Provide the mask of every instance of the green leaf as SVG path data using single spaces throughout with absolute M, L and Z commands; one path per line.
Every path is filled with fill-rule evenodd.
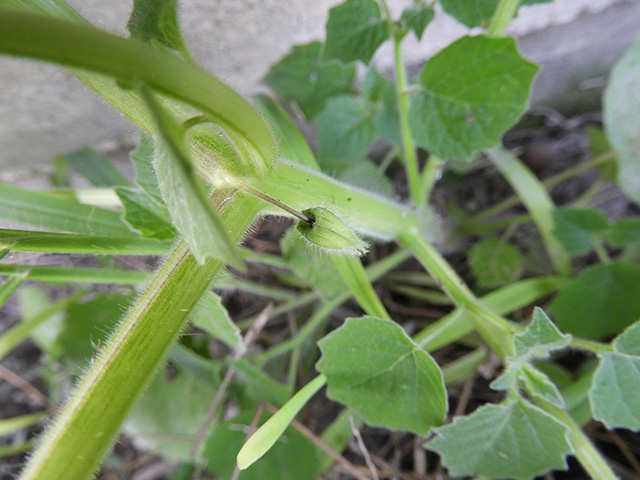
M 268 453 L 259 461 L 239 474 L 238 480 L 313 480 L 318 472 L 318 457 L 313 443 L 307 438 L 292 428 L 288 428 Z M 245 412 L 220 425 L 208 440 L 205 447 L 204 457 L 208 462 L 206 467 L 220 478 L 226 479 L 231 478 L 235 465 L 235 452 L 239 451 L 244 441 L 249 426 L 255 412 Z M 268 418 L 267 413 L 262 413 L 261 424 Z
M 296 101 L 308 119 L 312 118 L 323 109 L 326 101 L 333 96 L 349 93 L 354 79 L 355 69 L 354 65 L 348 66 L 338 61 L 323 61 L 322 56 L 322 44 L 318 42 L 312 42 L 306 45 L 294 46 L 291 53 L 286 56 L 279 62 L 271 67 L 264 80 L 280 97 L 287 100 L 292 99 Z
M 318 159 L 324 170 L 329 171 L 333 169 L 343 167 L 345 163 L 363 158 L 374 140 L 376 132 L 372 115 L 365 104 L 350 96 L 339 96 L 329 100 L 323 110 L 316 118 L 318 129 L 317 139 L 318 143 Z
M 517 248 L 510 244 L 497 238 L 486 238 L 473 246 L 469 253 L 469 263 L 474 275 L 480 284 L 485 287 L 498 287 L 515 281 L 520 277 L 523 267 L 523 260 L 522 256 Z
M 232 349 L 242 354 L 246 351 L 242 339 L 240 330 L 231 319 L 225 307 L 222 305 L 220 296 L 212 291 L 208 291 L 201 299 L 196 308 L 191 318 L 193 325 L 204 330 L 213 337 L 223 342 Z
M 191 447 L 205 419 L 212 400 L 219 385 L 212 381 L 207 382 L 191 374 L 179 370 L 169 381 L 165 369 L 161 369 L 143 396 L 139 399 L 127 421 L 124 431 L 131 437 L 138 448 L 161 455 L 169 460 L 178 461 L 187 461 L 192 459 Z M 211 432 L 216 424 L 212 423 L 207 433 Z
M 552 232 L 560 242 L 568 253 L 581 253 L 589 251 L 600 239 L 601 235 L 609 226 L 605 215 L 600 211 L 593 209 L 562 208 L 553 210 L 554 228 Z
M 157 175 L 159 187 L 171 216 L 172 222 L 198 262 L 202 264 L 209 258 L 216 258 L 239 269 L 244 269 L 244 263 L 235 245 L 231 240 L 210 200 L 207 188 L 197 174 L 184 144 L 183 131 L 157 97 L 148 88 L 144 87 L 140 89 L 156 123 L 157 135 L 155 146 L 154 169 Z
M 367 64 L 379 46 L 390 37 L 390 30 L 388 22 L 383 18 L 380 7 L 375 0 L 348 0 L 343 3 L 331 9 L 326 27 L 327 32 L 324 53 L 324 59 L 340 59 L 346 63 L 359 60 Z
M 153 167 L 153 161 L 154 147 L 152 138 L 147 135 L 143 135 L 138 146 L 131 154 L 131 159 L 134 165 L 137 188 L 116 188 L 116 192 L 123 204 L 125 210 L 124 219 L 133 229 L 139 232 L 144 236 L 162 238 L 170 238 L 174 236 L 170 216 L 161 194 Z
M 531 83 L 539 67 L 523 58 L 518 53 L 514 38 L 490 38 L 483 36 L 461 38 L 430 59 L 425 66 L 420 77 L 421 90 L 411 101 L 409 116 L 411 130 L 417 142 L 432 153 L 442 158 L 468 159 L 477 150 L 498 145 L 502 135 L 526 110 Z
M 442 462 L 449 470 L 450 475 L 457 477 L 481 475 L 491 478 L 507 478 L 521 480 L 527 480 L 550 470 L 567 468 L 565 456 L 571 453 L 572 449 L 566 437 L 568 432 L 566 427 L 538 408 L 519 398 L 502 405 L 489 405 L 481 407 L 469 416 L 455 418 L 453 423 L 435 430 L 436 438 L 425 445 L 442 456 Z
M 640 243 L 640 219 L 634 218 L 625 218 L 627 219 L 622 219 L 613 224 L 606 233 L 606 238 L 609 243 L 615 247 L 624 248 Z
M 160 45 L 171 50 L 177 51 L 190 58 L 190 56 L 180 30 L 178 20 L 178 0 L 134 0 L 134 8 L 128 22 L 127 27 L 133 38 L 156 45 Z
M 301 211 L 310 221 L 310 223 L 300 220 L 297 224 L 296 229 L 302 236 L 306 240 L 310 243 L 321 248 L 325 252 L 332 253 L 362 256 L 367 250 L 367 245 L 359 237 L 354 234 L 345 221 L 329 210 L 321 207 L 315 207 Z
M 96 187 L 130 186 L 129 180 L 113 166 L 109 160 L 101 154 L 90 148 L 83 148 L 74 152 L 56 158 L 62 160 L 87 179 Z
M 328 388 L 327 395 L 331 398 L 347 405 L 360 413 L 366 422 L 372 425 L 415 432 L 425 436 L 433 426 L 442 424 L 447 408 L 447 398 L 441 371 L 433 359 L 413 342 L 400 327 L 391 321 L 369 317 L 347 319 L 343 326 L 326 336 L 318 344 L 322 352 L 322 357 L 315 367 L 327 377 Z
M 118 212 L 78 203 L 75 201 L 62 199 L 4 184 L 0 184 L 0 219 L 56 231 L 108 237 L 129 238 L 137 236 L 122 221 Z
M 500 0 L 475 0 L 471 1 L 465 0 L 438 0 L 444 10 L 466 26 L 471 27 L 479 26 L 484 28 L 488 27 L 491 20 Z M 530 5 L 538 3 L 547 3 L 553 0 L 521 0 L 520 5 Z
M 75 370 L 86 366 L 109 337 L 116 325 L 122 313 L 131 303 L 133 299 L 131 295 L 108 293 L 103 293 L 86 302 L 72 304 L 68 309 L 66 319 L 50 353 L 54 359 L 58 357 L 65 362 L 70 369 Z M 73 373 L 80 374 L 79 370 Z
M 427 26 L 433 19 L 435 14 L 432 7 L 420 2 L 405 9 L 402 13 L 401 20 L 408 29 L 413 30 L 417 38 L 420 40 Z
M 640 430 L 640 395 L 638 395 L 638 385 L 640 385 L 640 322 L 636 322 L 624 331 L 613 343 L 614 351 L 602 353 L 600 363 L 593 379 L 592 388 L 589 393 L 589 398 L 594 418 L 603 422 L 609 429 L 618 428 L 628 428 L 634 430 Z
M 616 64 L 612 70 L 603 97 L 603 111 L 607 134 L 612 145 L 618 152 L 618 173 L 617 182 L 622 191 L 634 202 L 640 203 L 640 116 L 636 115 L 640 107 L 640 96 L 636 95 L 640 87 L 640 36 Z
M 624 262 L 617 262 L 609 264 L 593 266 L 586 269 L 579 275 L 561 287 L 558 295 L 548 309 L 554 313 L 557 325 L 564 331 L 586 338 L 599 338 L 620 332 L 640 317 L 640 298 L 637 287 L 640 283 L 640 266 Z
M 361 95 L 369 101 L 374 102 L 381 100 L 386 89 L 389 85 L 393 86 L 386 77 L 379 72 L 373 64 L 369 66 L 369 67 L 362 81 L 359 86 Z
M 537 307 L 534 310 L 532 321 L 524 332 L 514 336 L 513 343 L 514 356 L 520 360 L 526 360 L 547 358 L 551 351 L 563 348 L 569 344 L 571 340 L 571 335 L 562 334 L 559 330 L 547 315 L 541 308 Z
M 397 96 L 393 84 L 387 85 L 382 94 L 382 102 L 375 116 L 375 124 L 378 135 L 386 139 L 396 147 L 401 149 L 402 143 L 402 138 L 400 120 L 397 101 Z

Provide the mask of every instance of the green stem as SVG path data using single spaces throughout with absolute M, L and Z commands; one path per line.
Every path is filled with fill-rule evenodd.
M 610 344 L 606 344 L 589 340 L 574 337 L 571 341 L 571 346 L 575 348 L 593 353 L 599 355 L 605 352 L 611 352 L 615 351 L 614 347 Z
M 500 1 L 495 11 L 490 23 L 487 34 L 491 37 L 499 37 L 503 36 L 508 24 L 515 15 L 520 4 L 520 0 L 500 0 Z
M 66 404 L 60 411 L 32 456 L 20 478 L 26 480 L 61 478 L 69 480 L 83 480 L 91 477 L 116 436 L 122 423 L 184 325 L 190 313 L 222 265 L 220 261 L 210 260 L 199 266 L 185 244 L 181 241 L 175 247 L 139 299 L 124 318 L 105 347 L 100 353 Z M 232 199 L 216 198 L 226 227 L 234 239 L 239 239 L 255 216 L 257 202 L 250 197 L 238 193 Z
M 409 248 L 431 275 L 440 282 L 443 289 L 458 306 L 464 308 L 476 328 L 499 356 L 503 359 L 509 355 L 511 347 L 510 342 L 514 327 L 506 320 L 498 315 L 477 299 L 462 280 L 436 249 L 420 236 L 416 230 L 409 230 L 401 234 L 398 239 L 401 243 Z
M 563 410 L 545 401 L 535 397 L 535 402 L 538 406 L 568 427 L 569 433 L 569 439 L 574 449 L 576 457 L 582 466 L 591 478 L 595 480 L 618 480 L 618 478 L 595 447 L 569 414 Z
M 547 190 L 549 190 L 564 181 L 587 170 L 614 160 L 617 156 L 617 152 L 610 151 L 569 168 L 543 181 L 542 184 Z M 486 209 L 472 217 L 468 221 L 475 225 L 481 224 L 487 219 L 505 210 L 521 203 L 521 199 L 516 195 L 514 195 Z

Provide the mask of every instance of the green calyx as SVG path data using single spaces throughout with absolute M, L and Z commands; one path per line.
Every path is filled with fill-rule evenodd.
M 299 233 L 309 242 L 331 253 L 339 253 L 359 256 L 365 254 L 367 250 L 367 245 L 356 235 L 351 230 L 343 220 L 329 210 L 321 207 L 315 207 L 301 211 L 310 221 L 300 220 L 296 227 Z

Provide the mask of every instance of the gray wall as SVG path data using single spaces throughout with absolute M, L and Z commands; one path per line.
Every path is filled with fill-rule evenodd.
M 131 145 L 137 135 L 131 125 L 62 69 L 49 65 L 20 59 L 0 57 L 0 173 L 48 166 L 53 155 L 68 152 L 87 144 L 107 152 Z M 182 0 L 181 4 L 182 22 L 185 38 L 194 55 L 208 70 L 247 96 L 260 90 L 259 81 L 270 65 L 288 52 L 292 45 L 321 38 L 328 10 L 340 0 Z M 636 0 L 557 0 L 553 3 L 521 8 L 519 17 L 510 25 L 510 32 L 518 36 L 521 48 L 533 61 L 543 61 L 543 71 L 536 84 L 535 99 L 544 102 L 567 99 L 567 90 L 575 91 L 577 83 L 593 86 L 603 82 L 607 69 L 626 47 L 640 28 L 640 3 Z M 405 41 L 405 54 L 408 64 L 417 66 L 467 30 L 440 12 L 419 44 L 413 37 Z M 116 33 L 123 33 L 132 3 L 113 0 L 72 0 L 71 4 L 101 27 Z M 375 60 L 383 69 L 391 66 L 390 47 L 384 45 Z M 398 13 L 411 0 L 391 0 L 392 9 Z

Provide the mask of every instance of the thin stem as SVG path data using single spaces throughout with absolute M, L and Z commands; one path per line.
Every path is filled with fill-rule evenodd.
M 584 162 L 582 162 L 559 173 L 547 179 L 542 182 L 543 186 L 548 190 L 568 179 L 589 169 L 594 168 L 602 164 L 615 160 L 617 153 L 613 151 L 609 151 Z M 474 224 L 482 223 L 486 219 L 491 217 L 502 211 L 517 205 L 521 203 L 521 199 L 516 195 L 514 195 L 494 205 L 475 215 L 470 221 Z
M 573 338 L 570 343 L 571 347 L 590 352 L 596 354 L 601 354 L 605 352 L 613 352 L 615 348 L 611 345 L 593 341 L 580 338 Z
M 410 132 L 410 128 L 408 119 L 409 107 L 407 88 L 407 79 L 405 66 L 402 57 L 401 45 L 405 32 L 399 32 L 395 30 L 391 14 L 386 1 L 382 0 L 382 4 L 392 37 L 394 52 L 394 59 L 396 78 L 396 84 L 395 84 L 401 133 L 403 146 L 403 151 L 409 184 L 409 189 L 413 200 L 417 206 L 421 204 L 421 193 L 420 176 L 416 148 Z
M 500 1 L 495 11 L 488 29 L 488 36 L 493 37 L 499 37 L 503 36 L 507 26 L 510 21 L 515 15 L 520 3 L 520 0 L 500 0 Z
M 243 183 L 225 178 L 230 184 L 275 206 L 285 211 L 295 217 L 311 226 L 313 225 L 313 221 L 306 215 L 292 208 L 280 201 L 250 186 Z
M 420 191 L 420 199 L 418 203 L 420 206 L 429 201 L 433 188 L 439 177 L 442 166 L 444 162 L 434 154 L 430 155 L 425 167 L 421 174 Z

